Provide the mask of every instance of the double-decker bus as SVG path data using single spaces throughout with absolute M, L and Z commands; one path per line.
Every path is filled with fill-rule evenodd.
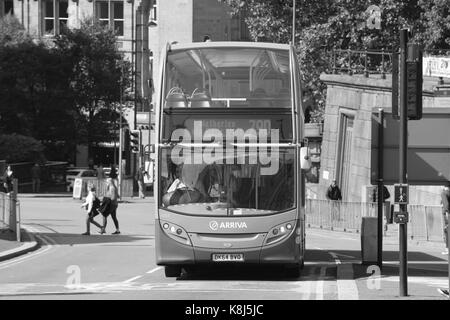
M 183 268 L 188 270 L 196 265 L 249 264 L 261 265 L 276 264 L 284 266 L 289 275 L 298 276 L 304 263 L 305 247 L 305 181 L 302 166 L 305 158 L 300 72 L 293 47 L 285 44 L 237 42 L 205 42 L 185 44 L 168 44 L 161 57 L 160 84 L 156 100 L 156 173 L 154 186 L 156 211 L 155 217 L 156 263 L 165 267 L 165 276 L 179 277 Z

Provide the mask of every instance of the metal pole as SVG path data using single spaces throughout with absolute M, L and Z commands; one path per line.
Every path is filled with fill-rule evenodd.
M 122 89 L 122 84 L 123 78 L 122 80 L 123 70 L 123 66 L 121 70 L 122 74 L 121 76 L 120 91 L 120 104 L 119 109 L 120 107 L 119 128 L 119 169 L 118 185 L 119 197 L 121 200 L 122 192 L 122 158 L 123 138 L 122 117 L 123 114 L 122 105 L 123 100 L 122 93 L 123 87 Z
M 292 24 L 292 44 L 295 48 L 295 21 L 296 5 L 296 0 L 293 0 L 293 7 Z
M 16 199 L 16 238 L 17 242 L 20 242 L 21 240 L 21 226 L 20 228 L 21 221 L 20 204 L 19 200 Z
M 401 66 L 400 97 L 401 101 L 400 106 L 400 119 L 399 164 L 399 177 L 400 183 L 407 183 L 407 139 L 408 129 L 407 106 L 407 77 L 406 73 L 408 30 L 403 28 L 400 32 L 400 51 L 401 61 L 400 66 Z M 407 223 L 405 222 L 399 224 L 399 260 L 400 296 L 408 296 L 408 288 L 407 279 L 408 275 L 407 264 Z M 400 204 L 400 214 L 407 216 L 407 204 Z
M 379 115 L 378 138 L 378 175 L 378 214 L 377 237 L 378 242 L 377 249 L 377 264 L 381 271 L 382 267 L 383 236 L 382 232 L 383 226 L 383 218 L 384 190 L 384 183 L 383 179 L 384 173 L 383 163 L 384 133 L 384 111 L 380 107 L 379 111 Z

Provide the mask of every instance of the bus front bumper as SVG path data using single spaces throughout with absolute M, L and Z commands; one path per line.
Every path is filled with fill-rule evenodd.
M 195 247 L 179 243 L 168 237 L 157 223 L 156 228 L 156 261 L 157 265 L 181 265 L 204 264 L 222 264 L 225 262 L 213 262 L 213 254 L 243 254 L 244 261 L 230 262 L 236 264 L 244 263 L 253 264 L 299 264 L 303 258 L 301 250 L 301 240 L 298 235 L 294 232 L 283 240 L 270 245 L 265 245 L 261 247 L 232 249 L 208 247 L 209 248 Z

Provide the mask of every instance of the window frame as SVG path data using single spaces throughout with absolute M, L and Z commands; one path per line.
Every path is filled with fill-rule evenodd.
M 96 21 L 100 22 L 101 21 L 108 21 L 108 28 L 112 29 L 116 31 L 115 25 L 117 21 L 122 23 L 122 34 L 117 33 L 116 36 L 119 38 L 123 38 L 125 33 L 125 12 L 124 1 L 112 0 L 96 0 L 94 7 L 94 14 Z M 108 18 L 100 18 L 100 13 L 101 11 L 99 7 L 101 3 L 106 3 L 108 6 Z M 122 18 L 115 18 L 115 4 L 117 3 L 122 4 Z
M 3 17 L 7 15 L 9 13 L 7 12 L 6 11 L 6 2 L 10 2 L 12 5 L 12 10 L 11 14 L 14 15 L 14 1 L 12 0 L 0 0 L 0 17 Z
M 150 21 L 157 22 L 158 16 L 158 11 L 157 0 L 154 0 L 150 12 Z
M 61 21 L 65 21 L 66 27 L 69 19 L 69 14 L 68 10 L 69 6 L 69 0 L 40 0 L 40 7 L 41 17 L 40 21 L 41 29 L 40 35 L 50 37 L 58 35 L 61 31 L 60 24 Z M 60 3 L 67 3 L 67 17 L 60 17 Z M 46 31 L 46 23 L 47 19 L 53 21 L 53 28 L 50 33 Z M 46 15 L 46 3 L 52 3 L 52 17 Z

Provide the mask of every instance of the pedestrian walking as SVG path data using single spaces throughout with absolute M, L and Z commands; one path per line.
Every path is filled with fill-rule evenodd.
M 118 175 L 117 170 L 114 164 L 113 165 L 112 163 L 111 168 L 109 175 L 110 176 L 108 177 L 113 179 L 115 184 L 117 185 L 118 181 L 117 182 Z
M 102 225 L 101 225 L 94 220 L 94 217 L 98 215 L 99 213 L 97 209 L 100 207 L 100 201 L 97 196 L 95 187 L 91 184 L 88 188 L 89 191 L 84 203 L 81 206 L 82 208 L 85 207 L 87 211 L 86 226 L 86 232 L 81 235 L 90 235 L 90 225 L 91 223 L 98 227 L 101 232 L 102 228 Z
M 107 218 L 110 214 L 116 227 L 116 231 L 111 234 L 120 234 L 119 223 L 117 218 L 118 198 L 118 190 L 112 178 L 107 178 L 107 187 L 106 194 L 98 211 L 103 215 L 103 225 L 100 233 L 102 234 L 106 233 Z
M 443 232 L 446 249 L 442 254 L 448 254 L 448 223 L 450 207 L 450 183 L 444 187 L 441 193 L 442 215 L 443 213 Z
M 139 192 L 139 198 L 144 199 L 145 199 L 145 195 L 144 190 L 145 192 L 144 176 L 146 176 L 146 174 L 148 178 L 148 172 L 146 171 L 145 170 L 143 166 L 141 166 L 137 171 L 135 177 L 136 180 L 138 184 Z
M 33 167 L 31 168 L 32 186 L 32 192 L 35 193 L 39 193 L 40 191 L 41 175 L 41 171 L 40 167 L 38 163 L 35 163 Z
M 10 193 L 12 190 L 13 192 L 13 178 L 14 180 L 13 172 L 10 165 L 8 165 L 4 173 L 3 178 L 3 185 L 5 192 L 6 193 Z
M 331 201 L 331 210 L 332 220 L 336 219 L 338 222 L 340 219 L 340 202 L 342 199 L 342 195 L 337 183 L 336 179 L 333 179 L 331 184 L 328 189 L 326 195 L 327 199 Z

